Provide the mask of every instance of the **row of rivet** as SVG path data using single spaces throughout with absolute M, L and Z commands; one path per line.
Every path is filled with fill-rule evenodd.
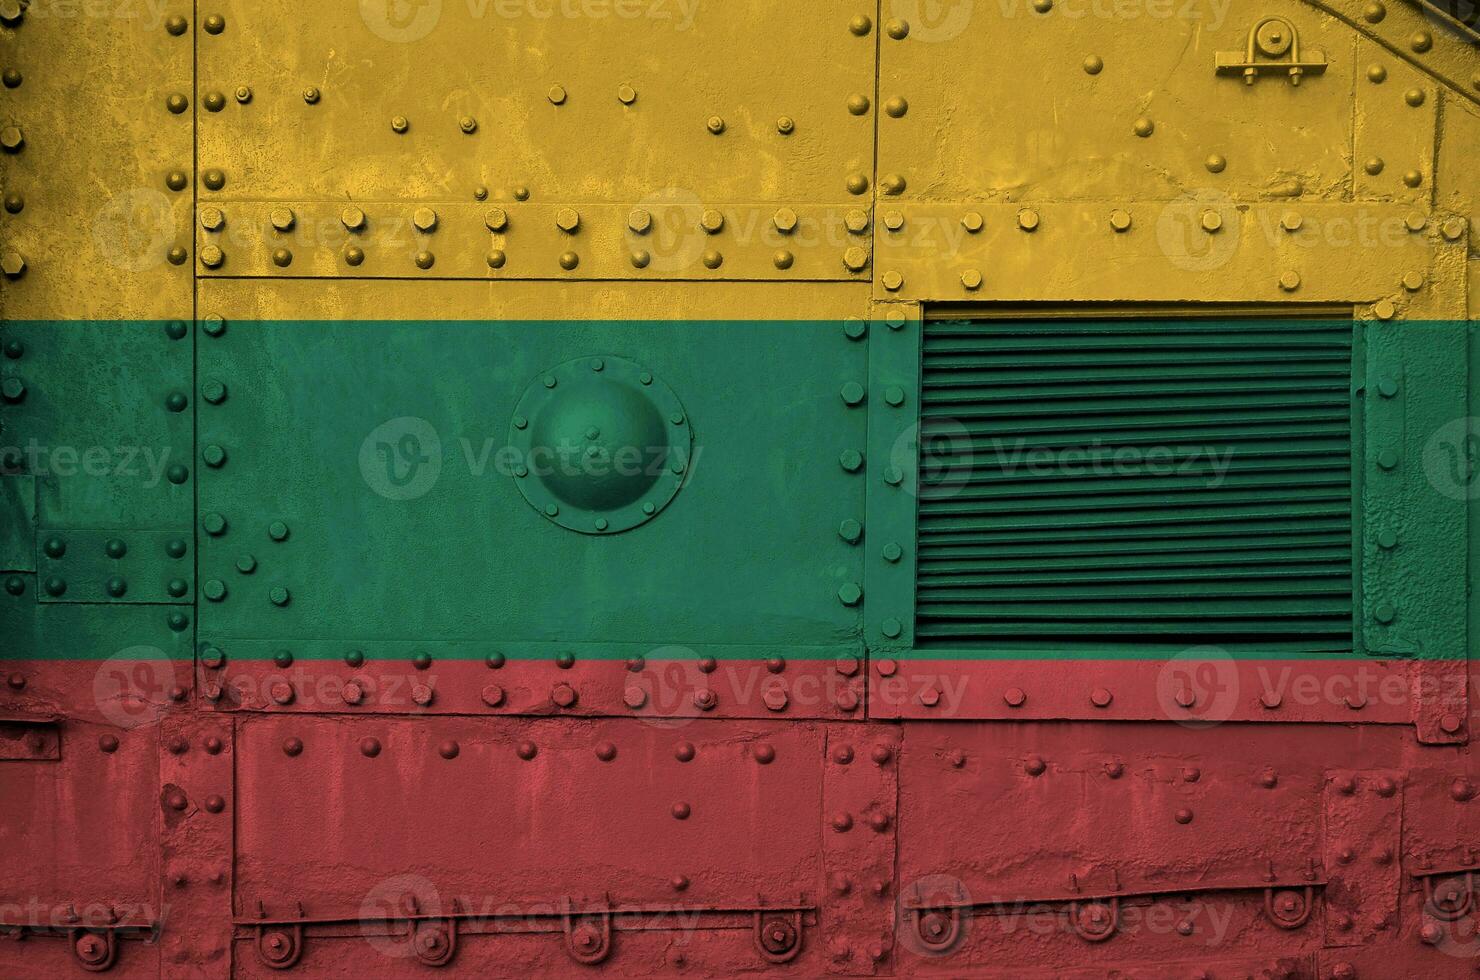
M 419 232 L 430 235 L 438 229 L 438 216 L 433 208 L 422 206 L 413 211 L 412 224 Z M 581 222 L 579 211 L 564 206 L 556 212 L 555 225 L 560 231 L 572 236 L 578 233 Z M 856 273 L 868 267 L 868 250 L 860 246 L 845 248 L 842 258 L 845 268 Z M 341 212 L 341 223 L 352 233 L 362 232 L 367 227 L 367 217 L 360 207 L 348 206 Z M 268 217 L 275 231 L 286 233 L 295 228 L 296 216 L 290 207 L 276 207 Z M 703 212 L 697 227 L 708 235 L 717 235 L 724 229 L 725 219 L 721 212 L 709 208 Z M 484 223 L 489 232 L 505 234 L 510 224 L 507 211 L 495 206 L 485 213 Z M 783 235 L 790 235 L 798 227 L 798 217 L 793 209 L 782 207 L 773 216 L 773 225 Z M 224 227 L 227 218 L 219 207 L 206 207 L 200 214 L 201 226 L 208 232 L 216 232 Z M 628 229 L 636 235 L 646 235 L 652 227 L 652 216 L 646 209 L 632 210 L 628 220 Z M 216 244 L 207 244 L 200 249 L 200 260 L 207 269 L 218 269 L 225 263 L 226 253 Z M 859 208 L 846 213 L 845 224 L 852 234 L 863 234 L 868 228 L 868 214 Z M 358 266 L 364 262 L 367 253 L 358 245 L 351 243 L 342 250 L 346 265 Z M 784 271 L 792 266 L 795 256 L 789 249 L 779 249 L 772 255 L 775 267 Z M 290 249 L 281 246 L 272 252 L 272 260 L 280 269 L 290 266 L 294 257 Z M 703 251 L 701 260 L 708 269 L 718 269 L 723 263 L 723 255 L 716 248 Z M 413 262 L 419 269 L 428 270 L 435 264 L 435 254 L 423 248 L 414 255 Z M 581 263 L 579 253 L 568 249 L 559 256 L 558 264 L 567 271 L 573 270 Z M 503 248 L 493 248 L 487 255 L 487 264 L 492 269 L 503 268 L 508 258 Z M 631 251 L 630 260 L 635 268 L 646 268 L 652 256 L 645 248 Z M 206 177 L 208 187 L 218 171 L 208 171 Z

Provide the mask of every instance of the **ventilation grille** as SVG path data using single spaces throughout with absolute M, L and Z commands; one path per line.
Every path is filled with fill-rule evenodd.
M 1029 649 L 1167 645 L 1322 652 L 1352 650 L 1351 322 L 1324 320 L 1127 320 L 1091 321 L 926 321 L 923 356 L 916 638 L 920 645 Z

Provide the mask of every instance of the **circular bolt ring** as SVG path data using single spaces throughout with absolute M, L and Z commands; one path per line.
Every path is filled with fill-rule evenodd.
M 694 426 L 677 395 L 647 369 L 624 358 L 604 354 L 573 359 L 542 372 L 522 393 L 511 423 L 509 447 L 530 466 L 515 469 L 516 484 L 525 501 L 555 524 L 580 533 L 607 536 L 634 529 L 651 520 L 673 500 L 689 476 Z M 562 448 L 567 440 L 582 446 L 581 465 L 572 467 Z M 636 448 L 642 465 L 636 466 L 624 455 Z
M 1425 910 L 1431 917 L 1444 921 L 1455 921 L 1469 912 L 1474 903 L 1474 872 L 1466 872 L 1464 876 L 1464 886 L 1461 894 L 1455 896 L 1454 891 L 1459 889 L 1457 877 L 1447 878 L 1445 884 L 1451 887 L 1443 895 L 1436 893 L 1435 881 L 1437 876 L 1424 876 L 1422 880 L 1425 897 Z
M 79 966 L 90 972 L 101 972 L 109 970 L 116 962 L 118 957 L 118 947 L 117 938 L 111 929 L 94 931 L 75 927 L 70 933 L 73 956 Z
M 275 970 L 285 970 L 295 966 L 301 957 L 303 944 L 303 931 L 301 925 L 267 927 L 258 925 L 255 947 L 260 960 L 268 967 Z
M 1309 919 L 1312 908 L 1312 886 L 1306 885 L 1302 894 L 1292 889 L 1265 888 L 1264 905 L 1266 913 L 1271 922 L 1281 929 L 1292 930 L 1303 926 Z M 1282 910 L 1281 905 L 1292 906 L 1291 911 Z
M 441 967 L 449 964 L 455 955 L 457 947 L 456 919 L 449 919 L 444 922 L 422 922 L 415 925 L 411 945 L 413 953 L 418 962 L 431 967 Z
M 604 961 L 611 953 L 611 920 L 609 912 L 577 915 L 567 910 L 563 916 L 567 953 L 578 962 L 587 965 L 593 965 Z
M 962 918 L 960 909 L 917 909 L 913 912 L 915 919 L 915 931 L 919 941 L 926 950 L 932 953 L 942 953 L 952 950 L 961 938 L 962 932 Z
M 1070 903 L 1070 923 L 1075 933 L 1087 942 L 1102 942 L 1113 936 L 1118 927 L 1118 897 L 1111 897 L 1108 901 L 1094 900 L 1082 905 L 1076 901 Z
M 757 950 L 766 961 L 773 964 L 783 964 L 795 959 L 801 951 L 802 915 L 800 911 L 782 914 L 757 911 L 755 915 L 753 936 Z

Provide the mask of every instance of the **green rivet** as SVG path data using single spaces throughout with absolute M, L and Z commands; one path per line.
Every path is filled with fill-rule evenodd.
M 213 536 L 220 536 L 226 529 L 227 524 L 225 517 L 218 513 L 213 512 L 207 514 L 203 517 L 202 524 L 207 533 Z
M 859 405 L 864 400 L 865 394 L 865 390 L 862 385 L 856 382 L 849 382 L 844 384 L 841 390 L 841 396 L 845 403 L 851 406 Z
M 214 602 L 220 602 L 226 597 L 227 591 L 223 581 L 212 579 L 205 583 L 204 593 L 207 599 Z
M 648 515 L 653 515 L 656 510 L 655 504 L 651 502 L 645 502 L 642 506 L 642 511 Z
M 272 588 L 269 593 L 269 598 L 272 604 L 281 607 L 288 605 L 291 600 L 290 592 L 284 587 L 278 586 Z
M 272 540 L 279 542 L 286 540 L 289 536 L 289 529 L 287 525 L 281 521 L 271 522 L 269 529 L 269 534 Z
M 203 451 L 203 459 L 206 464 L 213 468 L 218 468 L 223 465 L 226 460 L 226 452 L 222 446 L 211 444 L 205 447 Z
M 839 534 L 842 539 L 850 543 L 855 543 L 860 540 L 862 533 L 862 526 L 859 521 L 852 519 L 847 519 L 842 521 L 839 527 Z
M 902 625 L 898 619 L 888 618 L 881 623 L 881 631 L 885 637 L 892 639 L 898 638 L 902 632 Z
M 855 583 L 849 582 L 841 586 L 838 591 L 838 597 L 843 604 L 849 606 L 854 606 L 858 604 L 862 597 L 862 589 Z
M 293 661 L 293 656 L 290 651 L 284 650 L 279 650 L 274 653 L 273 658 L 275 665 L 280 668 L 286 668 L 292 665 Z
M 886 389 L 885 398 L 886 402 L 891 406 L 898 407 L 902 405 L 905 399 L 905 393 L 902 387 L 896 386 L 891 386 Z
M 1382 549 L 1390 549 L 1396 546 L 1398 540 L 1396 533 L 1390 530 L 1386 530 L 1379 533 L 1377 538 L 1377 542 Z
M 123 540 L 114 538 L 106 542 L 105 549 L 107 556 L 115 560 L 124 558 L 127 553 L 127 545 Z
M 863 338 L 867 332 L 867 324 L 861 319 L 852 318 L 845 321 L 844 325 L 845 335 L 852 340 L 858 340 Z
M 899 544 L 891 542 L 885 545 L 882 551 L 882 555 L 885 560 L 891 563 L 896 563 L 902 558 L 902 549 Z
M 559 515 L 559 509 L 557 505 L 550 503 L 544 509 L 546 515 L 552 518 Z
M 863 456 L 859 451 L 850 449 L 842 452 L 839 458 L 840 464 L 845 471 L 849 472 L 856 472 L 863 466 Z
M 1385 398 L 1392 398 L 1398 393 L 1399 387 L 1397 381 L 1390 377 L 1384 377 L 1379 380 L 1378 388 L 1379 394 Z
M 249 554 L 244 554 L 237 559 L 236 566 L 237 570 L 242 574 L 250 574 L 254 572 L 257 566 L 256 558 Z
M 884 473 L 884 479 L 887 484 L 892 486 L 896 486 L 900 485 L 903 479 L 903 473 L 899 468 L 891 466 L 887 468 Z
M 1396 610 L 1390 603 L 1380 603 L 1374 609 L 1374 616 L 1379 623 L 1384 624 L 1390 624 L 1396 619 Z
M 1393 450 L 1384 450 L 1378 455 L 1377 460 L 1378 466 L 1385 470 L 1393 470 L 1398 464 L 1398 456 Z

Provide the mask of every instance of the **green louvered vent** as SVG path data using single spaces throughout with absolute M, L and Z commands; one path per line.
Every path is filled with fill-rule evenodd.
M 1244 649 L 1343 651 L 1352 650 L 1352 323 L 1328 320 L 1035 320 L 926 321 L 923 354 L 916 642 L 922 646 L 1044 650 L 1205 644 Z

